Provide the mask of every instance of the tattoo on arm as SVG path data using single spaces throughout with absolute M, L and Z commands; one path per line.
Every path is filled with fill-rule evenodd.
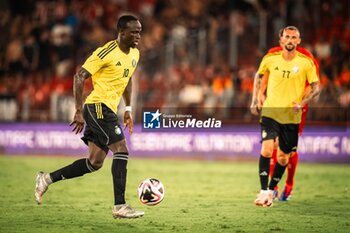
M 257 100 L 259 91 L 261 86 L 263 76 L 264 75 L 256 73 L 258 74 L 255 75 L 254 82 L 254 87 L 253 92 L 252 103 L 257 104 Z
M 319 95 L 320 93 L 320 91 L 319 82 L 315 82 L 310 84 L 311 88 L 311 91 L 307 94 L 306 94 L 300 104 L 303 106 L 308 103 L 313 99 Z
M 83 101 L 83 92 L 84 82 L 87 78 L 91 77 L 91 75 L 88 71 L 83 68 L 81 68 L 74 76 L 73 93 L 74 93 L 75 103 L 76 110 L 80 110 L 82 109 Z

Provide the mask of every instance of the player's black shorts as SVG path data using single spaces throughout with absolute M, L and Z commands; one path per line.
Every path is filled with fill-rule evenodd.
M 262 117 L 261 120 L 261 133 L 262 141 L 272 139 L 276 139 L 277 135 L 279 138 L 279 146 L 282 151 L 287 154 L 293 151 L 296 151 L 298 143 L 298 137 L 299 124 L 281 124 L 274 120 L 270 118 L 266 117 Z
M 109 108 L 105 104 L 101 103 L 96 103 L 94 104 L 85 104 L 83 114 L 86 124 L 82 139 L 88 146 L 88 141 L 91 141 L 107 153 L 109 149 L 108 146 L 109 145 L 124 139 L 124 135 L 119 123 L 118 116 Z

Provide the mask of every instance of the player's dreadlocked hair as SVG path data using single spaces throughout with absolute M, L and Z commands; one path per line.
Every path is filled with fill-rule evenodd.
M 131 15 L 125 15 L 121 16 L 118 20 L 117 25 L 117 30 L 119 33 L 120 29 L 125 29 L 127 27 L 127 23 L 131 21 L 136 21 L 140 20 L 135 16 Z

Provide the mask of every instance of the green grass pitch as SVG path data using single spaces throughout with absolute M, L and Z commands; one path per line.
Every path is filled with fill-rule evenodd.
M 16 232 L 55 233 L 104 232 L 132 233 L 145 232 L 149 233 L 158 232 L 211 232 L 215 233 L 234 232 L 350 232 L 350 165 L 320 164 L 299 164 L 296 175 L 296 182 L 292 200 L 286 203 L 275 201 L 273 208 L 256 207 L 253 203 L 260 186 L 257 173 L 258 161 L 201 161 L 140 159 L 130 158 L 128 166 L 127 201 L 134 207 L 145 211 L 145 216 L 138 219 L 112 219 L 111 210 L 113 202 L 112 180 L 110 171 L 111 159 L 106 160 L 103 168 L 94 174 L 89 174 L 79 178 L 59 182 L 51 186 L 44 197 L 44 203 L 39 206 L 35 204 L 33 193 L 36 172 L 40 170 L 52 171 L 77 159 L 69 157 L 0 156 L 0 233 Z M 156 206 L 150 207 L 142 205 L 137 198 L 137 187 L 140 181 L 149 177 L 158 178 L 164 183 L 166 193 L 164 201 Z

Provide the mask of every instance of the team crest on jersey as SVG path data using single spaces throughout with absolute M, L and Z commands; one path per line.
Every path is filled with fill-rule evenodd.
M 115 126 L 115 133 L 118 135 L 122 134 L 121 133 L 121 129 L 117 126 Z
M 267 137 L 267 133 L 264 129 L 262 132 L 262 137 L 263 139 Z
M 132 59 L 132 67 L 135 67 L 136 65 L 136 60 L 134 59 Z
M 299 69 L 298 65 L 296 63 L 292 69 L 293 74 L 294 73 L 298 73 Z

